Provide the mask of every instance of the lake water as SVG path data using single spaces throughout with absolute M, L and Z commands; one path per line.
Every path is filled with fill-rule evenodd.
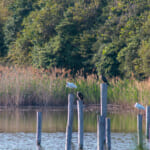
M 7 110 L 3 108 L 0 112 L 0 150 L 39 150 L 39 147 L 36 147 L 36 113 L 37 109 L 11 109 Z M 41 146 L 42 144 L 42 150 L 65 150 L 65 133 L 67 118 L 67 111 L 54 111 L 49 108 L 46 109 L 42 109 L 43 114 L 42 135 L 42 141 Z M 136 128 L 137 124 L 136 123 L 136 114 L 131 112 L 127 113 L 122 113 L 108 114 L 111 120 L 111 129 L 112 133 L 111 134 L 112 150 L 136 150 L 137 141 Z M 95 112 L 85 112 L 84 115 L 84 150 L 97 150 L 97 137 L 96 133 L 97 115 Z M 72 150 L 77 150 L 77 115 L 75 111 L 74 114 L 73 134 L 72 141 Z M 146 141 L 144 141 L 146 147 L 149 147 L 149 143 Z M 145 127 L 145 122 L 143 118 L 143 130 Z

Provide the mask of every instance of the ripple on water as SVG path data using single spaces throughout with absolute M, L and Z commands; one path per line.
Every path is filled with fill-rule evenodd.
M 22 133 L 0 133 L 0 150 L 38 150 L 36 146 L 36 134 L 34 133 L 26 133 L 20 132 Z M 122 133 L 113 133 L 111 134 L 112 144 L 112 150 L 129 150 L 135 149 L 136 141 L 136 135 L 132 133 L 126 133 L 128 134 Z M 65 133 L 61 132 L 56 132 L 58 133 L 42 133 L 42 150 L 64 150 L 65 148 Z M 84 133 L 84 150 L 96 150 L 97 148 L 97 137 L 96 133 Z M 74 132 L 72 138 L 72 150 L 77 150 L 77 134 L 78 133 Z

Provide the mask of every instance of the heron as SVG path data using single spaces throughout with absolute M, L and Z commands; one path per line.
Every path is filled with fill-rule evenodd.
M 138 103 L 137 103 L 133 106 L 136 108 L 140 110 L 145 110 L 145 107 L 142 105 Z
M 77 87 L 74 83 L 68 82 L 66 83 L 66 87 L 73 89 L 73 88 L 77 88 Z
M 145 110 L 145 107 L 142 105 L 138 103 L 137 103 L 133 106 L 139 110 L 139 114 L 140 114 L 140 110 Z

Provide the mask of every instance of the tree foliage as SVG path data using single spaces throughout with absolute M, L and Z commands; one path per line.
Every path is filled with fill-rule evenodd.
M 5 56 L 6 52 L 5 53 L 6 49 L 4 41 L 4 36 L 2 28 L 3 26 L 4 25 L 0 24 L 0 57 L 1 57 Z M 1 20 L 1 19 L 0 18 L 0 20 Z
M 11 62 L 23 65 L 27 64 L 45 68 L 55 67 L 69 69 L 71 70 L 74 76 L 77 72 L 85 76 L 88 74 L 94 73 L 103 74 L 109 77 L 119 76 L 122 77 L 129 77 L 134 74 L 136 78 L 141 79 L 149 77 L 150 74 L 149 69 L 150 30 L 150 0 L 136 0 L 132 1 L 128 0 L 75 0 L 68 1 L 64 0 L 50 0 L 46 1 L 40 0 L 8 0 L 9 7 L 8 12 L 9 14 L 6 20 L 1 27 L 0 36 L 1 42 L 6 44 L 0 44 L 8 46 L 8 53 L 4 47 L 5 46 L 1 46 L 0 50 L 4 57 L 7 54 L 6 58 Z M 4 1 L 0 1 L 1 5 Z

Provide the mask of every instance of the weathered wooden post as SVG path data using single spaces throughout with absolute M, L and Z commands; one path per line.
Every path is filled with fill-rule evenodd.
M 101 85 L 100 83 L 100 94 L 101 92 L 100 98 L 101 110 L 100 108 L 101 112 L 101 116 L 103 117 L 104 121 L 104 126 L 103 131 L 104 129 L 103 137 L 104 135 L 104 140 L 102 140 L 103 147 L 102 145 L 103 149 L 106 143 L 106 126 L 105 119 L 107 116 L 107 84 L 106 83 L 102 83 Z
M 68 97 L 68 116 L 66 130 L 66 139 L 65 150 L 71 150 L 71 146 L 72 132 L 73 118 L 73 109 L 74 95 L 73 94 L 69 94 Z
M 111 136 L 110 132 L 111 134 L 110 127 L 110 119 L 105 117 L 107 117 L 107 85 L 106 83 L 102 83 L 101 85 L 100 83 L 100 94 L 101 92 L 100 99 L 100 103 L 101 116 L 97 116 L 97 150 L 104 150 L 104 148 L 107 148 L 107 150 L 111 150 Z
M 40 145 L 41 143 L 41 139 L 42 125 L 42 112 L 37 112 L 37 126 L 36 131 L 37 129 L 36 134 L 37 132 L 36 137 L 36 141 L 37 145 Z
M 83 150 L 83 101 L 81 100 L 77 100 L 77 104 L 78 118 L 78 146 L 79 150 Z
M 107 150 L 111 150 L 111 131 L 110 122 L 110 118 L 106 118 L 106 148 Z
M 97 116 L 97 150 L 104 150 L 105 135 L 105 117 L 103 116 Z
M 150 139 L 150 134 L 149 136 L 150 130 L 150 106 L 146 106 L 146 138 L 149 139 Z
M 141 147 L 143 146 L 143 141 L 142 128 L 142 115 L 138 114 L 137 117 L 137 130 L 138 142 L 138 146 Z
M 101 116 L 102 116 L 106 117 L 107 115 L 107 84 L 106 83 L 102 83 L 100 86 L 100 92 L 101 94 L 100 99 L 100 103 L 101 105 L 100 104 L 101 108 Z

